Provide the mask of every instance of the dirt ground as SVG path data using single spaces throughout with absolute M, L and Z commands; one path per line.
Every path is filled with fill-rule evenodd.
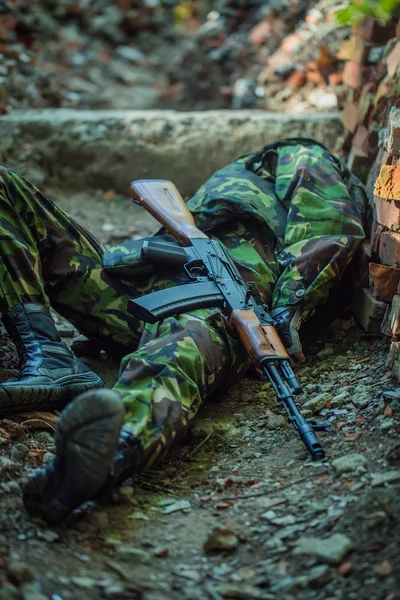
M 187 442 L 177 447 L 163 464 L 129 482 L 111 497 L 79 509 L 60 527 L 51 528 L 28 517 L 20 500 L 23 483 L 38 465 L 52 459 L 55 416 L 43 413 L 0 420 L 0 600 L 92 600 L 100 598 L 157 600 L 286 599 L 318 599 L 399 600 L 400 562 L 398 547 L 400 528 L 400 428 L 399 423 L 400 391 L 384 364 L 389 340 L 362 332 L 346 310 L 316 336 L 309 331 L 305 346 L 308 364 L 297 373 L 305 392 L 299 399 L 306 415 L 330 421 L 329 432 L 319 434 L 327 453 L 326 460 L 312 463 L 268 384 L 250 376 L 240 382 L 225 396 L 205 404 Z M 60 202 L 106 242 L 114 243 L 123 237 L 140 237 L 157 229 L 135 205 L 127 209 L 128 198 L 107 198 L 99 194 L 96 203 L 82 195 Z M 102 354 L 99 358 L 85 359 L 111 386 L 118 374 L 118 364 Z M 3 335 L 0 341 L 4 381 L 17 366 L 12 348 Z M 61 333 L 69 344 L 77 334 L 62 318 L 57 320 Z

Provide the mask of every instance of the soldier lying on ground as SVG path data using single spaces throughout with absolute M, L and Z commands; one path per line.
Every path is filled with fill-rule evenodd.
M 58 407 L 79 395 L 63 412 L 56 431 L 56 458 L 29 481 L 24 488 L 24 502 L 29 513 L 55 523 L 85 501 L 102 495 L 165 455 L 176 440 L 183 437 L 203 401 L 212 394 L 222 394 L 250 365 L 226 318 L 215 308 L 200 309 L 146 325 L 128 311 L 128 299 L 188 281 L 184 271 L 169 270 L 159 274 L 139 274 L 127 281 L 102 267 L 103 250 L 96 239 L 17 173 L 2 168 L 0 193 L 1 211 L 0 299 L 4 325 L 17 347 L 21 362 L 19 380 L 0 384 L 0 414 Z M 291 139 L 269 145 L 257 152 L 245 156 L 217 172 L 187 203 L 199 228 L 224 243 L 246 281 L 255 281 L 275 320 L 278 332 L 296 363 L 304 362 L 297 329 L 327 297 L 331 286 L 342 275 L 364 236 L 362 222 L 366 199 L 361 185 L 338 159 L 334 158 L 322 145 L 307 139 Z M 50 305 L 101 347 L 118 347 L 124 350 L 119 379 L 113 390 L 99 389 L 103 382 L 70 352 L 60 339 L 49 311 Z

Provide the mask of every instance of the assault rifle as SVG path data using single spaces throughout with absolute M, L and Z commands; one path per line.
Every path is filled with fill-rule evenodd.
M 326 422 L 308 421 L 300 414 L 293 397 L 303 392 L 291 366 L 289 356 L 274 327 L 273 321 L 255 288 L 244 281 L 232 259 L 219 242 L 210 238 L 196 227 L 192 216 L 175 185 L 168 180 L 139 180 L 131 183 L 130 189 L 135 202 L 142 206 L 172 234 L 180 245 L 151 239 L 142 243 L 141 258 L 159 268 L 174 266 L 185 269 L 190 283 L 158 291 L 130 301 L 130 309 L 145 322 L 153 323 L 169 316 L 206 307 L 219 307 L 227 317 L 246 349 L 254 365 L 267 375 L 291 422 L 314 460 L 322 459 L 326 454 L 313 430 L 326 430 Z

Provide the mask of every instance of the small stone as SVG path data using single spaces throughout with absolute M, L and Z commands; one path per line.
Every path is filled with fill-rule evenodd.
M 48 464 L 53 460 L 55 459 L 55 454 L 54 454 L 51 452 L 47 452 L 43 455 L 42 460 L 42 464 L 44 465 Z
M 394 424 L 394 422 L 392 418 L 387 418 L 383 420 L 379 427 L 382 430 L 388 430 L 392 428 Z
M 97 581 L 94 579 L 90 577 L 82 576 L 75 576 L 71 578 L 71 581 L 80 588 L 89 589 L 97 585 Z
M 309 537 L 302 537 L 298 539 L 297 544 L 293 551 L 293 555 L 302 555 L 315 556 L 322 562 L 329 564 L 340 564 L 345 556 L 353 549 L 353 544 L 347 536 L 338 533 L 324 539 Z
M 311 587 L 319 587 L 324 585 L 331 580 L 333 575 L 332 571 L 328 565 L 319 565 L 309 570 L 306 577 L 307 577 L 308 582 Z
M 375 474 L 372 480 L 372 486 L 377 487 L 383 485 L 387 483 L 397 483 L 400 479 L 400 470 L 392 470 L 394 471 L 389 471 L 385 473 Z
M 238 545 L 238 539 L 236 535 L 233 531 L 228 528 L 216 527 L 209 533 L 203 547 L 205 552 L 207 553 L 215 551 L 232 551 L 236 549 Z
M 338 474 L 349 472 L 365 473 L 368 462 L 365 456 L 361 454 L 354 453 L 337 458 L 332 461 L 332 466 L 334 467 Z
M 326 358 L 333 355 L 334 353 L 332 346 L 326 345 L 317 355 L 318 358 Z
M 177 501 L 170 504 L 163 510 L 163 514 L 170 514 L 170 513 L 179 511 L 183 510 L 187 510 L 191 508 L 190 502 L 187 500 L 177 500 Z
M 4 584 L 0 589 L 0 600 L 21 600 L 21 594 L 17 587 L 11 584 Z
M 305 418 L 311 418 L 313 416 L 313 412 L 311 410 L 305 409 L 306 410 L 302 409 L 300 411 L 301 415 Z
M 105 530 L 108 526 L 108 517 L 107 513 L 103 512 L 91 512 L 89 518 L 89 524 L 91 530 L 96 532 Z
M 37 532 L 38 537 L 50 543 L 55 541 L 59 539 L 59 537 L 58 533 L 50 529 L 38 529 Z
M 135 48 L 128 46 L 117 46 L 115 50 L 115 54 L 119 57 L 130 62 L 135 63 L 142 62 L 146 58 L 142 52 Z
M 21 487 L 17 481 L 13 480 L 12 480 L 8 482 L 7 483 L 10 491 L 17 492 L 21 491 Z
M 121 545 L 116 548 L 117 553 L 122 559 L 132 561 L 133 563 L 146 564 L 151 564 L 151 555 L 149 552 L 130 546 L 132 545 Z
M 276 429 L 281 428 L 286 426 L 287 422 L 284 416 L 282 415 L 274 415 L 270 417 L 267 420 L 266 424 L 269 429 Z
M 43 594 L 37 582 L 29 582 L 27 583 L 23 583 L 20 587 L 20 591 L 22 594 L 22 600 L 48 600 L 48 595 Z
M 29 455 L 29 449 L 27 445 L 22 443 L 17 443 L 12 447 L 10 455 L 11 459 L 17 462 L 25 462 Z
M 368 405 L 371 400 L 371 395 L 367 392 L 356 392 L 352 398 L 352 402 L 355 407 L 360 409 L 364 408 Z
M 321 393 L 307 401 L 302 405 L 302 410 L 311 410 L 313 414 L 321 411 L 325 406 L 326 402 L 332 400 L 332 395 L 328 393 Z
M 219 595 L 224 598 L 236 600 L 257 600 L 263 598 L 263 594 L 261 590 L 253 586 L 246 584 L 242 584 L 224 583 L 219 585 L 216 589 Z
M 46 446 L 54 446 L 55 440 L 54 442 L 54 437 L 49 433 L 45 431 L 41 431 L 39 432 L 35 432 L 33 435 L 34 440 L 39 444 L 42 444 Z
M 10 582 L 18 586 L 24 583 L 34 581 L 35 577 L 35 573 L 33 569 L 29 566 L 15 559 L 10 562 L 7 567 L 7 575 Z
M 339 394 L 334 396 L 333 397 L 331 401 L 331 407 L 334 408 L 338 408 L 350 402 L 351 398 L 349 393 L 345 391 L 343 391 Z
M 117 490 L 112 494 L 112 499 L 115 503 L 126 504 L 130 504 L 132 503 L 134 491 L 132 486 L 125 485 Z

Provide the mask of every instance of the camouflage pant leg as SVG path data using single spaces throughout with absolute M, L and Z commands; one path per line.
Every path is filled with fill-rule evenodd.
M 217 309 L 201 309 L 189 314 L 183 314 L 146 326 L 139 348 L 123 359 L 120 378 L 114 389 L 122 393 L 127 410 L 126 425 L 138 442 L 136 471 L 146 469 L 157 459 L 165 455 L 172 445 L 186 434 L 190 423 L 204 400 L 213 393 L 220 392 L 233 383 L 234 378 L 245 372 L 249 364 L 232 333 L 231 326 Z
M 15 304 L 32 302 L 50 305 L 71 321 L 82 333 L 126 345 L 137 344 L 140 337 L 141 324 L 128 313 L 127 306 L 131 295 L 127 286 L 110 276 L 102 267 L 102 250 L 100 245 L 90 233 L 79 225 L 47 197 L 21 176 L 4 168 L 0 168 L 0 311 L 4 313 Z
M 279 199 L 289 207 L 285 236 L 285 246 L 277 258 L 280 275 L 273 292 L 273 307 L 298 304 L 303 318 L 308 317 L 317 304 L 326 300 L 332 283 L 342 275 L 365 235 L 362 224 L 365 196 L 361 185 L 352 179 L 347 169 L 325 149 L 319 145 L 294 144 L 277 147 L 276 180 L 276 193 Z
M 140 453 L 138 469 L 143 468 L 167 451 L 178 435 L 185 434 L 189 423 L 206 397 L 232 383 L 234 374 L 247 369 L 248 363 L 238 350 L 229 325 L 217 309 L 206 309 L 180 315 L 146 327 L 128 312 L 128 301 L 132 297 L 180 283 L 183 275 L 175 274 L 168 279 L 156 275 L 141 277 L 130 284 L 124 284 L 113 278 L 102 268 L 101 252 L 88 233 L 34 187 L 17 174 L 3 170 L 0 206 L 0 239 L 3 310 L 19 302 L 38 302 L 53 306 L 85 333 L 105 340 L 116 341 L 128 347 L 137 347 L 140 337 L 140 346 L 122 361 L 120 379 L 114 388 L 123 393 L 127 409 L 126 421 L 139 443 Z M 230 244 L 238 248 L 239 243 L 230 232 Z

